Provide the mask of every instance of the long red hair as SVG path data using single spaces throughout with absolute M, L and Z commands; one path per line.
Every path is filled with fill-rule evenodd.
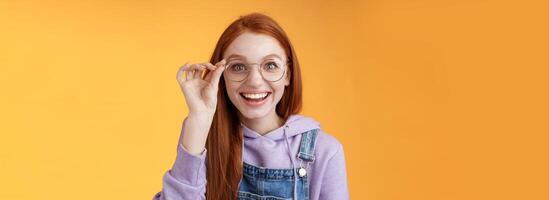
M 225 86 L 225 82 L 222 75 L 217 96 L 217 107 L 207 139 L 206 146 L 208 150 L 206 163 L 207 167 L 207 176 L 206 199 L 211 200 L 231 200 L 236 199 L 239 183 L 242 176 L 242 156 L 243 136 L 237 111 L 239 112 L 229 99 Z M 223 59 L 223 54 L 231 42 L 241 34 L 246 31 L 264 34 L 271 36 L 279 41 L 287 56 L 289 62 L 287 75 L 290 75 L 290 84 L 286 86 L 285 91 L 280 101 L 276 107 L 276 113 L 286 121 L 290 115 L 299 113 L 302 106 L 302 85 L 300 67 L 293 47 L 289 39 L 283 29 L 271 17 L 258 13 L 252 13 L 247 15 L 241 16 L 227 27 L 220 37 L 209 63 L 217 63 Z

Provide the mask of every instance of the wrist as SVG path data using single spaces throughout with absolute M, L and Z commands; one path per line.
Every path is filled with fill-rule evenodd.
M 189 111 L 188 118 L 190 118 L 197 119 L 202 121 L 207 120 L 205 121 L 212 120 L 215 113 L 216 112 L 199 111 Z

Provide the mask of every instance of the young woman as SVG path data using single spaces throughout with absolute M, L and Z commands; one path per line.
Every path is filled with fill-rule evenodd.
M 321 130 L 318 122 L 311 118 L 298 114 L 302 104 L 302 88 L 300 68 L 295 51 L 286 34 L 272 18 L 257 12 L 236 19 L 221 35 L 209 63 L 186 64 L 179 69 L 177 77 L 188 106 L 189 113 L 183 122 L 182 129 L 177 148 L 177 156 L 172 168 L 163 175 L 163 189 L 154 196 L 154 200 L 205 199 L 212 200 L 247 199 L 275 200 L 284 199 L 314 200 L 319 199 L 340 200 L 349 198 L 344 152 L 341 144 L 337 139 Z

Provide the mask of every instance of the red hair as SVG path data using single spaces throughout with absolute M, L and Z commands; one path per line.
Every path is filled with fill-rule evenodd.
M 228 200 L 236 199 L 239 183 L 242 176 L 242 154 L 243 136 L 237 111 L 239 112 L 229 99 L 225 86 L 225 82 L 223 76 L 221 76 L 217 97 L 218 98 L 216 110 L 206 143 L 206 148 L 208 149 L 206 165 L 207 165 L 207 176 L 206 199 L 211 200 Z M 276 113 L 286 121 L 290 115 L 299 113 L 302 106 L 302 85 L 300 67 L 293 47 L 288 37 L 278 23 L 268 16 L 258 13 L 253 13 L 242 16 L 227 27 L 220 37 L 209 63 L 217 63 L 223 59 L 223 54 L 232 41 L 241 34 L 247 31 L 255 33 L 265 34 L 277 39 L 284 50 L 287 56 L 290 79 L 290 84 L 286 86 L 285 91 L 280 101 L 276 107 Z

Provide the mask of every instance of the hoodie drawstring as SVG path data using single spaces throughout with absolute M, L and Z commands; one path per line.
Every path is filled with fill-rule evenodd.
M 290 157 L 290 159 L 292 163 L 292 170 L 294 174 L 294 180 L 293 199 L 296 200 L 297 200 L 297 174 L 295 168 L 294 154 L 291 149 L 288 138 L 286 132 L 286 131 L 289 127 L 287 124 L 284 129 L 284 133 L 285 139 Z

